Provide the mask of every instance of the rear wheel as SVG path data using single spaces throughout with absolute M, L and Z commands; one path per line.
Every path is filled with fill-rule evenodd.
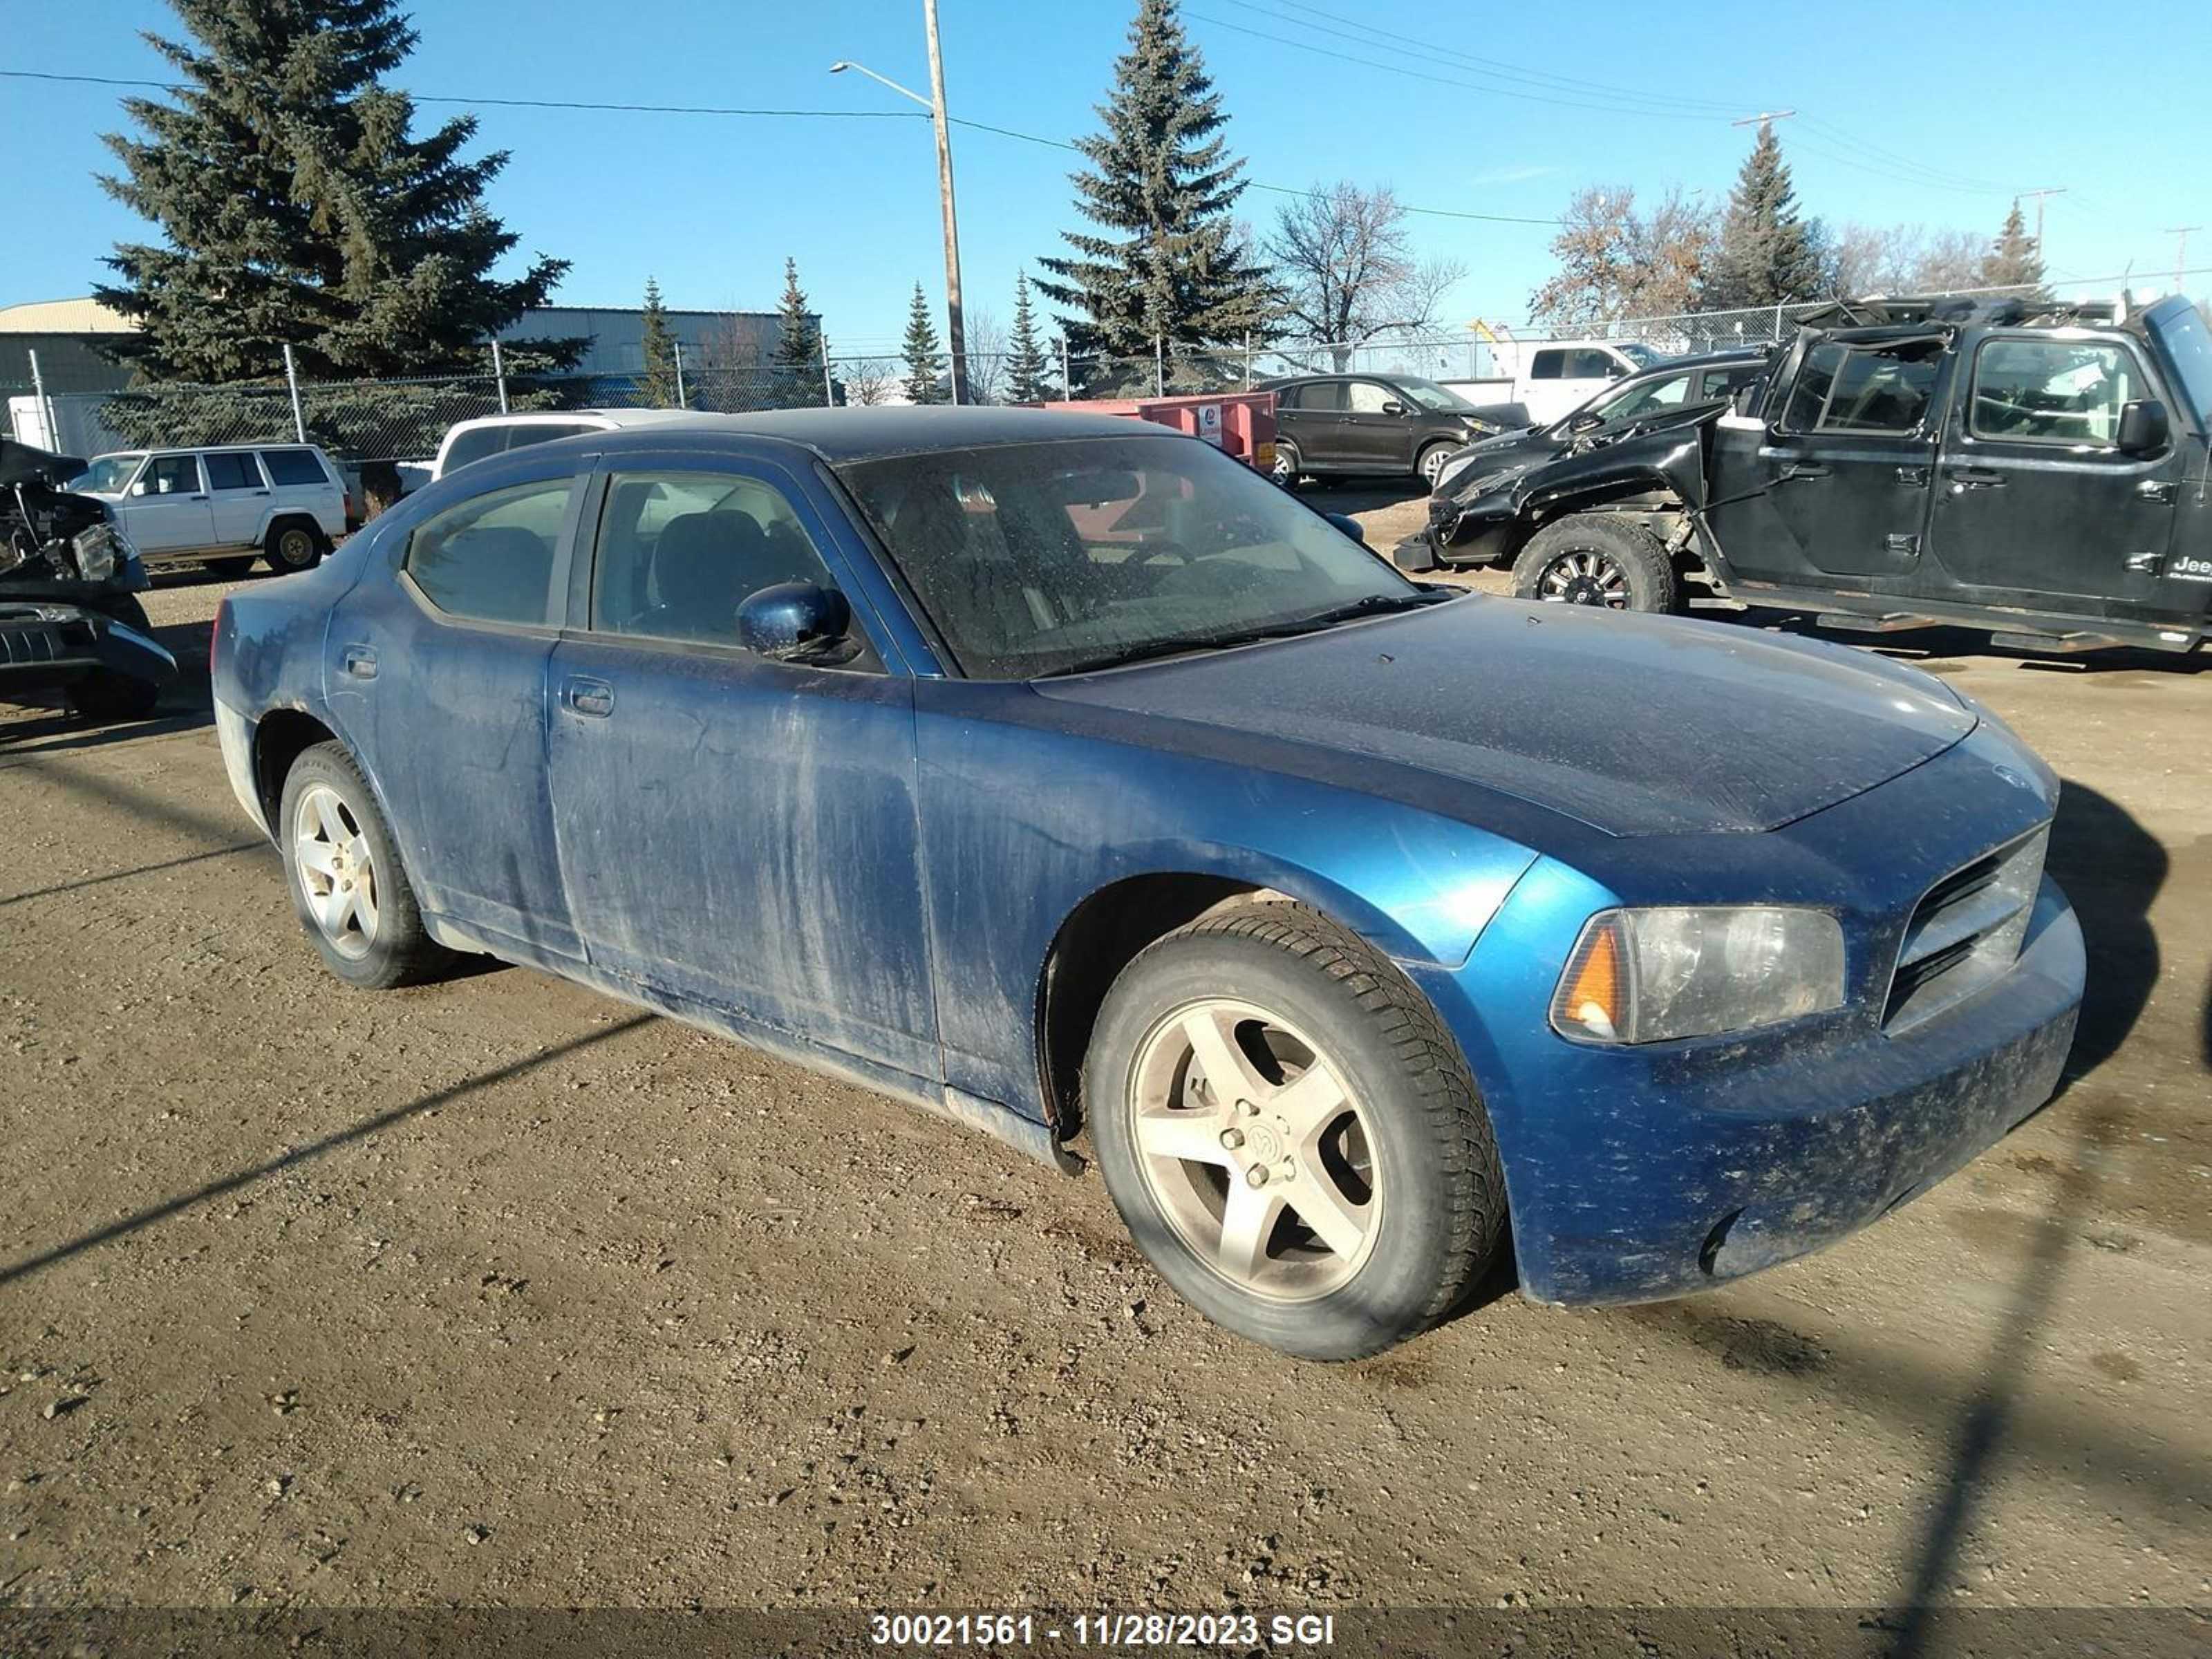
M 156 684 L 129 675 L 101 670 L 74 682 L 68 689 L 69 701 L 82 718 L 102 723 L 149 718 L 155 712 L 161 690 Z M 140 600 L 132 593 L 112 595 L 100 602 L 100 609 L 114 621 L 151 638 L 153 628 Z
M 317 526 L 297 519 L 279 521 L 270 526 L 264 541 L 264 556 L 270 568 L 280 574 L 293 573 L 313 568 L 322 556 L 326 543 Z
M 1101 1012 L 1084 1072 L 1087 1119 L 1109 1191 L 1139 1246 L 1178 1292 L 1217 1323 L 1290 1354 L 1326 1361 L 1360 1358 L 1401 1342 L 1443 1317 L 1497 1255 L 1504 1219 L 1504 1185 L 1490 1127 L 1453 1042 L 1412 983 L 1358 938 L 1301 906 L 1255 902 L 1193 924 L 1146 948 L 1117 979 Z
M 332 973 L 351 984 L 371 989 L 390 988 L 426 978 L 449 963 L 452 954 L 429 939 L 392 835 L 358 767 L 340 744 L 325 743 L 303 750 L 287 775 L 276 827 L 296 914 Z
M 1300 481 L 1302 460 L 1295 444 L 1279 439 L 1274 447 L 1274 459 L 1270 477 L 1276 483 L 1287 489 L 1295 489 Z
M 1516 596 L 1543 602 L 1651 612 L 1669 612 L 1680 608 L 1679 586 L 1664 544 L 1645 527 L 1613 514 L 1576 514 L 1553 522 L 1532 537 L 1512 567 Z

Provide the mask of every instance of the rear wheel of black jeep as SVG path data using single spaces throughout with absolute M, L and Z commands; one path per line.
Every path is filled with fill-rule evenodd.
M 1515 595 L 1543 602 L 1651 612 L 1670 612 L 1680 608 L 1675 574 L 1663 543 L 1644 526 L 1610 514 L 1579 514 L 1558 520 L 1536 533 L 1524 547 L 1512 569 Z

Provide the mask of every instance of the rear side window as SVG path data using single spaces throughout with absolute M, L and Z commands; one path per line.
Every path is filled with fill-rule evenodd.
M 539 443 L 580 435 L 596 429 L 587 424 L 556 422 L 528 422 L 518 424 L 509 429 L 507 448 L 513 450 Z
M 272 483 L 278 485 L 307 485 L 329 483 L 330 480 L 319 459 L 312 450 L 303 448 L 268 449 L 260 453 Z
M 555 556 L 576 480 L 561 477 L 489 493 L 445 511 L 416 528 L 410 540 L 404 568 L 422 593 L 439 611 L 459 618 L 544 626 L 552 617 L 551 587 Z
M 1893 347 L 1866 349 L 1829 339 L 1813 347 L 1803 358 L 1784 422 L 1787 429 L 1801 433 L 1838 431 L 1908 433 L 1919 428 L 1926 416 L 1941 363 L 1942 343 L 1935 340 L 1905 342 Z
M 1345 408 L 1345 386 L 1341 381 L 1316 381 L 1296 390 L 1294 407 L 1303 411 L 1314 412 L 1340 412 Z
M 1563 372 L 1567 354 L 1561 350 L 1552 349 L 1540 351 L 1534 354 L 1530 372 L 1530 379 L 1539 380 L 1564 378 Z
M 261 474 L 251 453 L 232 452 L 208 453 L 203 457 L 210 489 L 216 490 L 257 489 L 263 488 Z
M 737 644 L 736 611 L 745 598 L 764 587 L 794 581 L 830 586 L 830 573 L 786 497 L 765 480 L 732 473 L 617 474 L 610 481 L 593 567 L 591 625 L 599 631 L 726 645 Z
M 2143 395 L 2141 379 L 2130 353 L 2117 343 L 2000 337 L 1984 342 L 1976 356 L 1972 392 L 1971 430 L 1977 438 L 2108 447 L 2115 441 L 2122 407 Z
M 447 471 L 504 451 L 508 429 L 502 427 L 487 427 L 465 431 L 454 436 L 446 453 L 442 468 Z

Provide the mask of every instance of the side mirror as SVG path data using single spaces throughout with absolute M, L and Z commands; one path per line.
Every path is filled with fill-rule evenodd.
M 130 488 L 129 494 L 134 497 L 143 496 L 149 493 L 149 486 L 148 480 L 141 479 L 133 483 Z
M 1573 434 L 1582 434 L 1595 430 L 1605 423 L 1605 417 L 1592 412 L 1586 412 L 1574 417 L 1569 423 L 1568 430 Z
M 2170 438 L 2170 420 L 2165 405 L 2158 400 L 2137 400 L 2124 404 L 2121 410 L 2115 442 L 2116 448 L 2124 453 L 2141 454 L 2154 453 L 2166 447 Z
M 1407 411 L 1406 404 L 1397 400 L 1393 399 L 1385 401 L 1381 407 L 1381 412 L 1389 416 L 1403 416 Z
M 1326 520 L 1346 535 L 1363 546 L 1367 544 L 1363 528 L 1356 520 L 1348 514 L 1339 513 L 1324 514 Z
M 793 580 L 756 590 L 739 605 L 736 615 L 738 641 L 743 647 L 767 659 L 784 663 L 818 663 L 839 660 L 851 623 L 850 605 L 837 590 Z

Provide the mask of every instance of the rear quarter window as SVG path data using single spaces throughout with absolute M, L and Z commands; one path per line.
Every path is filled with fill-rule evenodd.
M 273 485 L 304 485 L 325 484 L 331 482 L 319 459 L 312 450 L 301 448 L 265 450 L 259 453 Z

